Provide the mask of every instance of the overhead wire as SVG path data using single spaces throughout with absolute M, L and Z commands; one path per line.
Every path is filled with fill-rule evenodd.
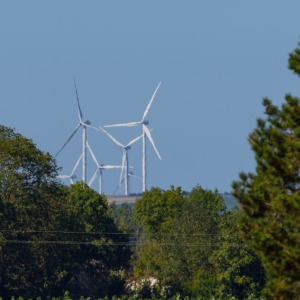
M 55 241 L 35 240 L 37 241 L 29 240 L 0 240 L 0 244 L 44 244 L 65 245 L 88 245 L 97 246 L 97 243 L 90 241 L 92 242 L 76 241 Z M 139 245 L 140 246 L 149 245 L 149 243 L 137 242 L 116 242 L 112 244 L 108 241 L 101 241 L 100 244 L 103 245 L 108 244 L 106 245 L 115 246 L 129 246 L 131 247 Z M 222 243 L 184 243 L 185 248 L 186 247 L 209 247 L 218 246 Z M 174 245 L 178 246 L 178 243 L 172 242 L 168 243 L 155 243 L 156 245 L 163 246 L 170 246 Z M 241 245 L 237 243 L 229 243 L 231 246 L 236 247 L 241 247 Z
M 0 238 L 0 244 L 32 244 L 75 245 L 88 245 L 97 246 L 97 244 L 101 245 L 130 246 L 130 247 L 147 245 L 154 241 L 143 241 L 142 236 L 138 234 L 119 232 L 94 232 L 70 231 L 28 230 L 16 230 L 0 229 L 0 233 L 20 234 L 42 234 L 77 235 L 87 235 L 85 236 L 99 235 L 103 238 L 108 238 L 109 235 L 120 236 L 127 236 L 131 239 L 125 242 L 118 241 L 104 240 L 95 239 L 91 241 L 61 240 L 29 240 L 15 239 Z M 164 236 L 174 237 L 179 236 L 208 238 L 211 237 L 226 237 L 231 236 L 218 233 L 165 233 L 159 235 Z M 210 243 L 208 242 L 183 242 L 184 246 L 189 247 L 206 247 L 217 246 L 222 243 L 214 241 Z M 155 245 L 165 246 L 169 246 L 178 245 L 178 242 L 159 242 L 155 241 Z M 233 246 L 241 246 L 235 242 L 228 242 Z
M 15 233 L 25 233 L 23 234 L 30 233 L 36 233 L 63 234 L 77 234 L 98 235 L 125 235 L 134 236 L 138 236 L 140 235 L 130 233 L 122 232 L 103 232 L 97 231 L 93 232 L 79 231 L 58 231 L 44 230 L 46 231 L 40 230 L 12 230 L 0 229 L 0 232 Z M 230 236 L 230 234 L 224 235 L 225 234 L 215 233 L 159 233 L 159 235 L 164 236 L 221 236 L 225 237 L 226 236 Z

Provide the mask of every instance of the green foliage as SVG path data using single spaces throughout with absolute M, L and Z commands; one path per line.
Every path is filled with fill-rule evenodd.
M 162 252 L 166 255 L 163 255 L 163 278 L 169 278 L 169 282 L 165 283 L 180 287 L 180 291 L 186 294 L 201 296 L 205 298 L 211 295 L 212 288 L 215 283 L 215 277 L 214 270 L 209 261 L 209 257 L 216 246 L 216 238 L 219 231 L 218 225 L 225 210 L 225 205 L 221 197 L 215 192 L 204 190 L 199 186 L 192 189 L 189 195 L 184 197 L 183 201 L 173 216 L 173 220 L 169 227 L 162 228 Z
M 262 285 L 259 262 L 249 246 L 240 239 L 235 225 L 237 213 L 226 213 L 224 201 L 218 193 L 196 187 L 189 193 L 183 192 L 180 187 L 166 190 L 155 188 L 147 192 L 137 201 L 134 210 L 127 205 L 109 207 L 104 195 L 100 195 L 83 183 L 79 182 L 69 187 L 62 185 L 55 179 L 58 169 L 55 162 L 49 154 L 38 150 L 32 142 L 4 126 L 0 126 L 0 294 L 5 300 L 13 296 L 26 299 L 39 297 L 51 299 L 95 299 L 106 296 L 116 300 L 124 291 L 125 276 L 130 269 L 129 260 L 131 253 L 128 249 L 138 242 L 134 256 L 135 283 L 141 287 L 134 291 L 132 296 L 123 295 L 121 299 L 214 299 L 213 295 L 226 299 L 254 299 Z M 279 113 L 273 108 L 269 109 L 274 113 Z
M 289 67 L 293 72 L 299 76 L 300 76 L 300 49 L 298 48 L 296 48 L 291 54 L 290 52 L 289 59 Z M 300 47 L 300 44 L 299 45 Z
M 268 99 L 264 99 L 263 104 L 265 108 L 266 120 L 258 119 L 256 128 L 249 138 L 250 143 L 255 155 L 257 165 L 255 174 L 240 174 L 240 181 L 233 183 L 234 193 L 240 202 L 243 212 L 243 217 L 240 224 L 245 238 L 251 243 L 261 258 L 267 273 L 267 280 L 266 295 L 275 299 L 299 299 L 300 291 L 300 225 L 299 221 L 300 209 L 300 197 L 299 193 L 300 175 L 299 169 L 300 161 L 300 111 L 299 98 L 286 94 L 285 101 L 280 108 L 276 106 Z M 296 49 L 290 56 L 289 66 L 296 74 L 300 75 L 300 49 Z
M 0 295 L 6 299 L 13 295 L 26 298 L 59 296 L 63 290 L 69 290 L 71 296 L 78 299 L 81 295 L 85 297 L 90 296 L 94 298 L 106 295 L 121 293 L 123 288 L 122 270 L 127 267 L 130 252 L 127 246 L 127 238 L 119 232 L 110 215 L 107 200 L 82 183 L 77 183 L 69 188 L 60 184 L 55 178 L 57 174 L 57 167 L 55 162 L 49 154 L 38 150 L 32 142 L 7 127 L 0 126 L 0 274 Z
M 2 240 L 0 248 L 0 287 L 1 295 L 6 298 L 11 294 L 27 296 L 36 294 L 41 296 L 43 289 L 50 289 L 57 284 L 56 274 L 60 273 L 60 262 L 62 258 L 53 259 L 53 252 L 56 246 L 52 244 L 41 243 L 40 241 L 51 241 L 54 237 L 53 232 L 60 226 L 60 214 L 65 211 L 65 205 L 62 200 L 64 192 L 61 186 L 54 179 L 57 173 L 57 168 L 54 161 L 48 153 L 44 153 L 37 149 L 31 141 L 16 133 L 11 129 L 0 125 L 0 227 Z M 52 268 L 47 268 L 49 263 Z
M 127 233 L 133 236 L 138 235 L 141 230 L 140 226 L 138 224 L 133 215 L 134 211 L 134 206 L 130 204 L 126 203 L 122 203 L 121 205 L 117 205 L 114 203 L 110 205 L 110 209 L 111 215 L 114 221 L 114 222 L 122 232 Z
M 66 227 L 69 232 L 74 232 L 74 235 L 69 235 L 67 239 L 72 239 L 73 242 L 78 244 L 70 249 L 71 253 L 70 258 L 72 263 L 68 272 L 68 280 L 66 287 L 72 295 L 79 296 L 77 295 L 97 297 L 111 294 L 112 290 L 116 293 L 123 292 L 123 284 L 122 280 L 118 274 L 121 274 L 122 269 L 127 267 L 130 252 L 126 244 L 128 240 L 126 236 L 121 235 L 109 214 L 108 203 L 104 196 L 99 194 L 81 182 L 70 186 L 66 199 L 68 204 L 68 217 Z
M 97 299 L 99 300 L 148 300 L 146 299 L 153 300 L 166 300 L 164 299 L 173 300 L 202 300 L 198 297 L 194 298 L 195 297 L 181 296 L 181 295 L 177 293 L 177 294 L 173 296 L 168 298 L 159 296 L 143 297 L 136 295 L 131 296 L 125 295 L 120 296 L 120 297 L 116 296 L 100 298 Z M 70 292 L 66 292 L 60 297 L 55 297 L 47 298 L 50 300 L 72 300 L 72 298 L 69 293 Z M 250 296 L 249 298 L 245 299 L 246 300 L 263 300 L 262 298 L 258 298 Z M 231 297 L 222 298 L 222 300 L 237 300 L 237 298 L 230 296 Z M 85 297 L 81 296 L 78 300 L 89 300 L 92 298 L 88 297 Z M 13 297 L 10 299 L 15 300 L 22 300 L 25 298 L 20 297 L 16 298 Z M 214 297 L 210 297 L 205 299 L 206 300 L 216 300 L 218 299 Z M 37 300 L 38 300 L 42 299 L 38 297 Z M 1 296 L 0 300 L 2 300 Z
M 137 259 L 135 263 L 135 279 L 140 283 L 150 278 L 157 279 L 156 283 L 152 287 L 152 295 L 170 298 L 177 293 L 192 297 L 191 299 L 254 299 L 259 296 L 264 284 L 264 272 L 257 257 L 250 246 L 240 237 L 237 222 L 241 212 L 236 210 L 228 212 L 222 198 L 218 193 L 203 189 L 197 185 L 190 193 L 182 193 L 180 188 L 174 189 L 173 187 L 168 191 L 153 189 L 140 198 L 135 213 L 143 229 L 145 228 L 145 234 L 142 235 L 136 251 Z M 153 212 L 160 223 L 153 222 Z M 159 210 L 161 207 L 164 212 L 161 217 Z
M 218 223 L 225 208 L 222 198 L 216 192 L 206 191 L 199 187 L 194 188 L 189 195 L 182 193 L 180 188 L 174 189 L 173 187 L 167 191 L 163 191 L 156 188 L 146 193 L 137 203 L 135 214 L 145 232 L 137 252 L 138 257 L 135 268 L 136 276 L 142 278 L 152 276 L 158 279 L 160 288 L 168 293 L 173 294 L 177 292 L 182 292 L 187 295 L 209 296 L 214 284 L 214 272 L 208 259 L 215 246 L 215 239 L 218 232 Z
M 239 299 L 245 299 L 248 297 L 258 297 L 265 283 L 265 274 L 259 259 L 250 246 L 250 245 L 241 238 L 237 224 L 241 213 L 237 210 L 233 210 L 226 213 L 220 223 L 220 234 L 218 238 L 219 247 L 214 251 L 210 258 L 210 261 L 213 265 L 217 274 L 216 277 L 217 284 L 215 288 L 215 294 L 218 298 L 223 299 L 226 297 L 233 296 Z
M 182 192 L 180 187 L 176 188 L 172 187 L 170 188 L 172 189 L 165 191 L 159 188 L 153 188 L 149 191 L 146 191 L 141 198 L 136 201 L 135 206 L 134 215 L 135 217 L 142 227 L 144 232 L 150 236 L 153 236 L 159 232 L 160 227 L 172 220 L 175 212 L 177 208 L 183 201 L 183 197 Z

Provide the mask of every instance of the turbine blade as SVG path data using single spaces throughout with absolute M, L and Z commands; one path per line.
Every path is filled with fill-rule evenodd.
M 129 127 L 136 126 L 142 123 L 140 122 L 131 122 L 127 123 L 123 123 L 119 124 L 107 125 L 103 126 L 106 128 L 113 127 Z
M 72 171 L 70 176 L 74 176 L 73 175 L 77 168 L 82 158 L 83 154 L 81 154 L 74 167 Z
M 161 157 L 155 145 L 151 135 L 150 130 L 146 127 L 148 126 L 143 125 L 143 129 L 152 145 L 159 159 L 161 160 Z
M 151 99 L 150 98 L 150 102 L 148 104 L 143 116 L 142 121 L 142 123 L 145 119 L 149 111 L 150 107 L 151 106 L 157 92 L 161 84 L 161 83 L 160 81 L 154 92 Z
M 125 180 L 125 175 L 121 180 L 119 184 L 114 191 L 113 194 L 114 195 L 121 186 Z
M 113 193 L 113 195 L 117 192 L 120 187 L 122 183 L 119 183 L 119 184 L 116 188 Z M 123 179 L 123 181 L 124 181 L 124 180 Z
M 87 147 L 95 163 L 98 168 L 100 167 L 100 166 L 91 148 L 88 143 L 87 141 Z
M 125 149 L 123 149 L 122 160 L 122 166 L 120 176 L 120 181 L 119 181 L 121 185 L 123 175 L 124 173 L 124 169 L 126 168 L 126 164 L 125 166 L 126 162 L 127 150 Z
M 90 187 L 96 178 L 98 173 L 98 170 L 100 169 L 97 168 L 91 179 L 88 184 L 89 186 Z
M 126 147 L 130 146 L 136 142 L 143 137 L 143 134 L 141 135 L 129 142 L 126 146 Z
M 70 141 L 78 130 L 81 125 L 79 124 L 78 124 L 73 132 L 61 148 L 57 153 L 55 156 L 56 158 L 59 154 L 65 147 Z
M 100 130 L 102 130 L 115 144 L 123 148 L 125 146 L 122 144 L 118 141 L 110 134 L 101 127 L 99 125 Z
M 84 123 L 84 127 L 85 126 L 92 129 L 102 132 L 100 129 L 94 126 L 90 125 L 86 123 Z
M 104 166 L 100 166 L 100 168 L 105 169 L 117 169 L 124 168 L 122 166 L 108 165 L 102 165 Z
M 79 102 L 79 98 L 77 88 L 75 79 L 74 78 L 74 83 L 76 94 L 77 101 L 78 111 L 78 116 L 81 123 L 82 121 L 82 113 Z
M 129 175 L 131 177 L 133 177 L 139 180 L 141 180 L 141 178 L 139 176 L 135 175 L 134 174 L 130 172 Z
M 63 179 L 68 179 L 71 177 L 68 175 L 59 175 L 57 176 L 56 177 L 56 178 Z

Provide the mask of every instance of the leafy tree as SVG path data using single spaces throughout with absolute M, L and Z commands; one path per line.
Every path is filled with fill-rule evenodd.
M 122 232 L 130 234 L 133 237 L 139 234 L 139 233 L 141 229 L 134 217 L 133 215 L 134 213 L 134 205 L 126 203 L 122 203 L 121 205 L 118 205 L 114 203 L 113 202 L 110 206 L 111 215 L 114 221 L 114 222 Z
M 141 198 L 137 199 L 134 209 L 134 216 L 142 230 L 142 234 L 139 238 L 139 242 L 135 251 L 136 259 L 134 263 L 135 274 L 137 279 L 144 279 L 144 277 L 154 276 L 154 277 L 158 278 L 158 274 L 161 269 L 162 256 L 160 254 L 162 253 L 161 240 L 159 235 L 163 227 L 167 227 L 174 219 L 174 215 L 179 206 L 183 203 L 184 196 L 180 187 L 175 189 L 173 185 L 169 190 L 163 190 L 154 186 L 150 191 L 146 191 Z M 143 296 L 147 296 L 145 293 Z
M 63 186 L 55 179 L 58 169 L 54 160 L 49 154 L 43 152 L 36 148 L 32 141 L 16 133 L 9 128 L 0 125 L 0 297 L 7 299 L 13 296 L 21 296 L 25 298 L 58 296 L 65 290 L 69 289 L 72 296 L 76 298 L 83 296 L 91 296 L 95 298 L 120 292 L 123 282 L 121 277 L 122 271 L 127 266 L 129 255 L 127 238 L 119 232 L 111 217 L 106 199 L 80 182 L 70 187 Z
M 60 260 L 57 255 L 53 255 L 57 246 L 53 244 L 47 244 L 40 242 L 55 239 L 53 232 L 59 227 L 61 213 L 65 212 L 65 205 L 63 199 L 64 191 L 59 183 L 54 179 L 57 173 L 57 168 L 55 162 L 49 154 L 38 150 L 32 141 L 16 133 L 11 129 L 0 125 L 0 233 L 1 237 L 0 254 L 0 290 L 2 296 L 7 297 L 12 294 L 25 296 L 36 295 L 41 295 L 45 289 L 50 289 L 57 285 L 60 279 L 56 275 L 60 273 Z M 51 260 L 51 268 L 46 267 Z M 51 259 L 56 256 L 57 260 Z
M 243 240 L 239 232 L 237 224 L 240 216 L 240 211 L 236 209 L 226 212 L 220 223 L 220 233 L 217 239 L 219 247 L 215 249 L 209 259 L 215 269 L 216 277 L 216 285 L 214 289 L 215 296 L 221 299 L 228 298 L 233 296 L 237 299 L 245 299 L 251 296 L 258 297 L 265 284 L 265 272 L 258 257 L 247 242 Z
M 66 287 L 74 297 L 78 297 L 83 296 L 96 298 L 100 296 L 122 293 L 123 282 L 120 276 L 122 270 L 128 267 L 129 255 L 128 240 L 127 236 L 122 234 L 117 228 L 111 217 L 107 201 L 105 197 L 99 194 L 80 181 L 70 187 L 68 194 L 66 198 L 68 205 L 68 217 L 66 227 L 67 231 L 71 233 L 67 238 L 77 244 L 68 249 L 71 253 L 70 258 L 71 264 L 68 270 L 68 280 Z
M 138 258 L 136 264 L 136 274 L 140 276 L 152 276 L 158 279 L 162 288 L 167 288 L 170 293 L 182 292 L 185 295 L 192 295 L 207 299 L 211 294 L 215 279 L 214 270 L 208 259 L 216 245 L 216 237 L 219 231 L 218 227 L 219 221 L 225 210 L 225 205 L 222 199 L 216 192 L 206 191 L 199 187 L 195 187 L 190 194 L 182 193 L 180 188 L 176 189 L 172 188 L 168 191 L 158 191 L 156 188 L 146 193 L 146 198 L 142 197 L 139 201 L 138 211 L 136 213 L 140 221 L 143 228 L 146 228 L 145 236 L 142 238 L 140 247 L 138 249 Z M 156 218 L 159 221 L 152 221 Z
M 248 240 L 260 256 L 267 275 L 266 295 L 274 299 L 300 299 L 300 224 L 299 220 L 300 212 L 300 196 L 299 192 L 300 182 L 300 111 L 299 98 L 286 94 L 285 101 L 280 108 L 276 106 L 268 99 L 262 100 L 265 108 L 266 120 L 258 119 L 256 129 L 249 135 L 249 140 L 256 159 L 256 172 L 247 174 L 241 172 L 239 181 L 233 183 L 234 193 L 240 202 L 243 214 L 240 224 L 244 237 Z M 289 68 L 300 76 L 300 48 L 290 54 Z
M 161 189 L 156 187 L 151 189 L 150 191 L 146 191 L 141 198 L 137 199 L 135 206 L 134 215 L 136 219 L 140 224 L 147 235 L 151 236 L 155 236 L 162 226 L 172 220 L 175 212 L 177 208 L 183 201 L 183 195 L 180 187 L 175 188 L 171 185 L 171 189 L 165 191 Z
M 172 279 L 172 286 L 179 286 L 182 293 L 205 299 L 212 295 L 212 291 L 215 284 L 215 278 L 216 276 L 214 268 L 209 260 L 212 252 L 217 246 L 217 237 L 219 233 L 219 224 L 225 211 L 226 207 L 221 196 L 215 191 L 205 190 L 199 186 L 191 190 L 188 196 L 186 196 L 182 205 L 175 214 L 173 222 L 169 228 L 170 235 L 167 235 L 167 244 L 171 245 L 168 248 L 164 247 L 163 252 L 168 254 L 170 260 L 166 258 L 165 261 L 170 263 L 170 267 L 166 275 Z

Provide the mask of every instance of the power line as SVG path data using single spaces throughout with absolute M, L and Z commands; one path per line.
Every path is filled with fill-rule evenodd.
M 96 232 L 78 231 L 60 231 L 42 230 L 0 230 L 0 232 L 17 233 L 42 233 L 61 234 L 81 234 L 94 235 L 92 234 L 99 235 L 105 235 L 103 234 L 112 235 L 130 235 L 130 233 L 114 232 L 99 232 L 101 231 Z
M 1 239 L 0 244 L 43 244 L 70 245 L 89 245 L 96 246 L 98 245 L 94 242 L 74 241 L 50 241 L 42 240 L 32 241 L 26 240 L 28 241 L 22 240 L 2 240 Z M 186 247 L 207 247 L 218 246 L 222 243 L 184 243 L 183 245 Z M 138 245 L 142 246 L 149 245 L 149 243 L 133 242 L 115 242 L 117 243 L 113 243 L 113 245 L 118 246 L 134 246 Z M 178 243 L 155 243 L 155 245 L 164 246 L 174 246 L 174 245 L 178 246 Z M 101 241 L 101 245 L 112 245 L 111 242 L 107 241 Z M 232 245 L 231 246 L 236 247 L 240 247 L 242 246 L 236 243 L 228 243 Z
M 46 231 L 40 230 L 0 230 L 0 232 L 7 233 L 25 233 L 23 234 L 30 233 L 42 233 L 47 234 L 45 233 L 52 234 L 76 234 L 97 235 L 121 235 L 138 236 L 140 236 L 132 233 L 116 232 L 100 232 L 96 231 L 96 232 L 75 231 L 52 231 L 44 230 Z M 226 234 L 226 235 L 218 233 L 160 233 L 155 235 L 158 236 L 156 235 L 165 236 L 219 236 L 224 237 L 231 236 L 230 234 Z

